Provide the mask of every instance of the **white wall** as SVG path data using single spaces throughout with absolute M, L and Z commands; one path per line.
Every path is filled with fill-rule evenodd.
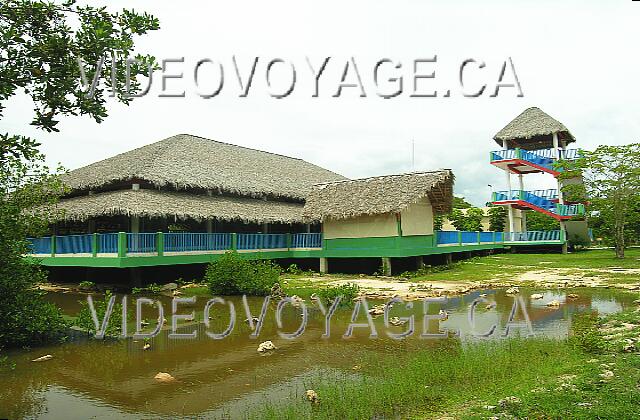
M 385 214 L 360 216 L 354 218 L 334 220 L 328 218 L 323 224 L 323 236 L 325 239 L 346 238 L 379 237 L 397 236 L 397 223 L 395 214 L 390 213 Z
M 401 227 L 403 236 L 420 235 L 429 235 L 433 234 L 433 214 L 432 207 L 427 197 L 417 203 L 411 205 L 401 212 Z

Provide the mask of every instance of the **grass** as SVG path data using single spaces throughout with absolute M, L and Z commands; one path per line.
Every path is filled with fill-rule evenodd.
M 605 321 L 587 314 L 576 320 L 572 337 L 564 340 L 536 339 L 513 339 L 496 342 L 481 342 L 464 345 L 452 340 L 441 343 L 439 348 L 412 354 L 388 354 L 361 361 L 362 370 L 357 373 L 345 372 L 342 377 L 309 384 L 318 394 L 321 403 L 312 405 L 301 396 L 274 403 L 268 403 L 251 413 L 249 417 L 274 419 L 325 418 L 367 419 L 372 418 L 487 418 L 492 416 L 518 418 L 635 418 L 640 409 L 640 355 L 621 352 L 605 343 L 599 330 Z M 640 324 L 640 312 L 631 310 L 615 317 Z
M 603 277 L 624 282 L 638 281 L 638 274 L 610 273 L 592 270 L 608 270 L 614 268 L 640 269 L 640 249 L 632 248 L 627 250 L 625 259 L 616 259 L 612 250 L 591 250 L 565 254 L 501 254 L 485 257 L 478 257 L 451 264 L 447 270 L 437 267 L 414 273 L 411 277 L 413 281 L 459 280 L 464 281 L 484 281 L 491 279 L 508 278 L 522 273 L 523 269 L 540 270 L 547 268 L 557 268 L 580 271 L 582 275 Z

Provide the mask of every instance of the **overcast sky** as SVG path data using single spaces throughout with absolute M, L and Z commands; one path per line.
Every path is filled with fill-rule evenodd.
M 160 73 L 156 74 L 149 94 L 127 106 L 111 102 L 108 117 L 101 125 L 86 117 L 67 117 L 60 124 L 61 133 L 48 134 L 29 127 L 33 106 L 23 94 L 9 99 L 0 130 L 32 136 L 40 140 L 50 163 L 60 162 L 69 170 L 182 132 L 304 159 L 351 178 L 451 167 L 456 175 L 456 193 L 481 206 L 489 197 L 489 183 L 496 189 L 506 188 L 504 173 L 488 163 L 488 152 L 497 148 L 492 136 L 525 108 L 536 105 L 566 125 L 583 148 L 637 141 L 640 123 L 637 94 L 640 90 L 639 71 L 640 3 L 628 0 L 563 2 L 557 1 L 440 1 L 375 1 L 208 2 L 183 0 L 179 2 L 137 1 L 108 1 L 110 9 L 130 7 L 153 14 L 160 19 L 161 29 L 138 40 L 139 52 L 150 52 L 160 59 L 185 57 L 185 64 L 169 67 L 170 72 L 185 72 L 185 80 L 171 80 L 170 91 L 185 90 L 186 98 L 160 98 Z M 218 96 L 207 100 L 198 96 L 192 78 L 194 63 L 204 57 L 222 63 L 225 75 L 224 85 Z M 265 76 L 267 63 L 274 58 L 289 60 L 296 68 L 297 83 L 289 98 L 270 98 Z M 404 92 L 392 100 L 377 96 L 373 73 L 374 64 L 385 57 L 403 65 L 399 71 L 386 66 L 380 74 L 382 82 L 391 76 L 403 76 Z M 470 90 L 486 82 L 488 90 L 479 98 L 463 98 L 457 79 L 460 64 L 469 57 L 486 62 L 485 69 L 468 68 Z M 437 72 L 434 80 L 420 80 L 420 91 L 439 90 L 437 98 L 411 97 L 413 60 L 436 56 L 439 62 L 420 68 L 422 73 Z M 498 97 L 489 97 L 504 60 L 511 56 L 524 96 L 519 98 L 515 88 L 501 88 Z M 340 98 L 334 98 L 346 60 L 354 56 L 367 96 L 363 98 L 359 88 L 344 88 Z M 231 56 L 235 55 L 242 72 L 248 72 L 255 56 L 260 57 L 248 97 L 239 97 L 240 89 Z M 318 68 L 326 56 L 332 57 L 320 81 L 319 98 L 313 98 L 314 81 L 305 56 Z M 290 74 L 283 65 L 272 67 L 272 90 L 285 90 Z M 551 176 L 526 176 L 526 187 L 554 187 Z M 209 66 L 203 73 L 203 88 L 215 85 L 216 75 Z M 415 143 L 415 165 L 411 159 L 412 139 Z M 381 89 L 393 90 L 392 83 L 381 83 Z M 441 96 L 450 88 L 452 97 Z M 512 80 L 509 68 L 505 77 Z

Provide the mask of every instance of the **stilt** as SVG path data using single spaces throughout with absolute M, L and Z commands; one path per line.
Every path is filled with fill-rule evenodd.
M 446 254 L 445 255 L 445 261 L 446 265 L 451 265 L 453 261 L 452 260 L 452 254 L 450 253 Z
M 135 267 L 137 268 L 130 268 L 130 282 L 132 287 L 141 287 L 142 285 L 142 281 L 141 272 L 140 268 Z
M 381 258 L 382 262 L 382 274 L 385 276 L 391 276 L 392 271 L 391 260 L 389 257 L 383 257 Z
M 424 258 L 423 256 L 417 256 L 416 259 L 416 266 L 418 270 L 419 270 L 425 267 Z
M 329 273 L 328 272 L 328 258 L 324 257 L 321 257 L 319 260 L 319 269 L 320 273 L 325 274 Z

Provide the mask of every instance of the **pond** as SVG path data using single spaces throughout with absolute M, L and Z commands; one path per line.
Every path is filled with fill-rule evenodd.
M 331 337 L 323 338 L 325 318 L 316 304 L 307 301 L 309 319 L 305 331 L 295 340 L 280 338 L 276 321 L 276 305 L 270 303 L 258 338 L 251 338 L 241 298 L 229 298 L 236 308 L 236 324 L 230 336 L 215 341 L 206 335 L 207 331 L 220 332 L 226 329 L 230 319 L 228 306 L 216 305 L 210 311 L 211 324 L 208 330 L 200 320 L 207 299 L 200 297 L 194 305 L 180 305 L 178 313 L 196 312 L 195 322 L 181 322 L 179 332 L 198 332 L 195 339 L 169 339 L 167 326 L 154 338 L 148 341 L 151 347 L 143 351 L 145 340 L 89 340 L 81 336 L 62 344 L 5 353 L 15 369 L 0 371 L 0 417 L 79 418 L 112 418 L 168 417 L 183 415 L 211 418 L 241 417 L 247 409 L 271 401 L 303 394 L 306 384 L 319 376 L 326 378 L 347 371 L 357 375 L 353 367 L 366 357 L 378 357 L 432 348 L 437 352 L 437 339 L 420 338 L 423 332 L 435 334 L 442 330 L 459 331 L 459 336 L 447 338 L 471 346 L 475 340 L 502 339 L 515 301 L 524 303 L 525 312 L 518 305 L 515 320 L 522 321 L 526 311 L 535 335 L 558 338 L 566 337 L 575 311 L 595 310 L 602 314 L 617 312 L 632 304 L 634 295 L 600 288 L 549 291 L 523 290 L 515 297 L 506 294 L 504 290 L 478 290 L 464 296 L 452 298 L 441 304 L 431 303 L 427 312 L 433 315 L 444 309 L 449 317 L 445 320 L 423 319 L 423 302 L 415 301 L 411 310 L 398 303 L 390 311 L 391 316 L 415 315 L 415 333 L 401 341 L 388 337 L 387 332 L 402 333 L 409 325 L 385 327 L 383 316 L 374 317 L 374 324 L 379 338 L 370 338 L 371 330 L 367 327 L 355 328 L 352 338 L 343 338 L 352 317 L 353 306 L 339 308 L 331 319 Z M 49 293 L 46 298 L 56 303 L 70 316 L 76 316 L 86 296 L 72 293 Z M 283 310 L 283 331 L 294 332 L 301 324 L 300 310 L 287 305 Z M 481 297 L 486 300 L 476 306 L 474 313 L 475 331 L 482 332 L 495 325 L 495 333 L 487 338 L 474 337 L 469 318 L 470 305 Z M 257 352 L 258 344 L 271 339 L 278 349 L 263 355 Z M 168 372 L 178 380 L 174 383 L 162 384 L 153 379 L 158 372 Z M 254 316 L 260 313 L 262 298 L 249 298 L 248 303 Z M 166 318 L 171 322 L 171 299 L 154 297 L 163 303 Z M 147 320 L 157 319 L 157 308 L 144 307 L 143 315 Z M 54 356 L 52 360 L 36 363 L 30 361 L 47 353 Z M 526 334 L 529 329 L 513 327 L 510 335 Z M 551 299 L 561 302 L 559 309 L 545 306 Z M 531 293 L 544 293 L 543 299 L 530 300 Z M 366 323 L 367 319 L 362 309 L 356 322 Z M 578 299 L 567 299 L 568 292 L 578 294 Z M 129 312 L 135 315 L 135 305 L 130 302 Z M 383 302 L 369 301 L 369 307 Z M 487 308 L 494 301 L 495 308 Z

